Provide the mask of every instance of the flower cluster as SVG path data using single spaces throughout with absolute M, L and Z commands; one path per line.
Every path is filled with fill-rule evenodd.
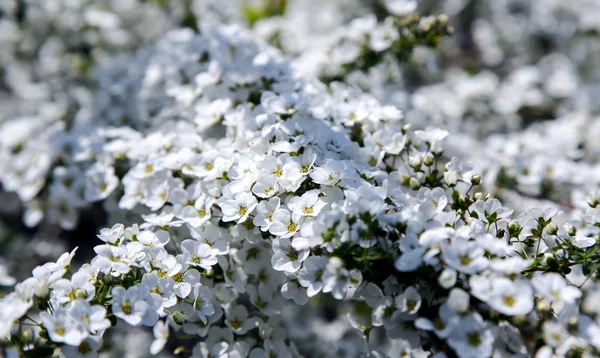
M 169 31 L 151 46 L 101 62 L 82 77 L 88 85 L 76 101 L 50 100 L 33 115 L 11 114 L 0 128 L 0 181 L 5 190 L 16 193 L 25 206 L 24 221 L 29 227 L 48 222 L 73 231 L 89 208 L 100 207 L 109 224 L 99 230 L 92 257 L 77 264 L 76 249 L 34 269 L 31 275 L 0 299 L 0 338 L 5 355 L 88 357 L 118 354 L 118 333 L 134 326 L 153 330 L 140 355 L 168 353 L 193 357 L 428 357 L 591 357 L 600 355 L 600 311 L 595 303 L 600 296 L 600 195 L 596 183 L 592 151 L 576 145 L 586 135 L 570 127 L 573 118 L 533 124 L 518 136 L 489 133 L 523 126 L 530 113 L 547 104 L 567 109 L 554 101 L 575 92 L 544 76 L 543 65 L 530 71 L 514 70 L 501 81 L 490 71 L 471 76 L 448 69 L 448 82 L 415 89 L 405 107 L 382 92 L 394 85 L 363 93 L 354 82 L 376 83 L 379 72 L 420 56 L 416 45 L 432 45 L 451 32 L 445 16 L 422 17 L 412 14 L 416 1 L 382 1 L 382 22 L 375 15 L 358 18 L 321 43 L 325 60 L 306 70 L 307 56 L 286 57 L 265 28 L 278 19 L 254 20 L 254 33 L 237 25 L 201 26 Z M 572 167 L 566 174 L 543 165 L 533 174 L 530 169 L 542 156 L 524 149 L 537 134 L 540 141 L 554 138 L 563 145 L 552 152 Z M 515 118 L 515 123 L 478 125 L 473 141 L 486 144 L 485 153 L 502 150 L 505 155 L 487 160 L 462 136 L 479 117 Z M 575 186 L 573 199 L 561 206 L 562 198 L 543 192 L 547 181 Z M 505 203 L 531 197 L 554 200 L 560 205 L 510 207 Z M 578 149 L 582 162 L 572 162 L 566 149 Z M 458 99 L 434 99 L 456 90 Z M 14 285 L 14 279 L 0 275 L 0 284 Z M 82 236 L 80 246 L 95 239 Z M 451 117 L 465 120 L 454 127 Z

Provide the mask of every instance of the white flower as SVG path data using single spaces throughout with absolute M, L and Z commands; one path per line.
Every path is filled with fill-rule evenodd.
M 572 242 L 573 244 L 574 245 L 580 248 L 587 248 L 595 245 L 597 241 L 594 235 L 585 235 L 579 232 L 578 231 L 574 237 L 568 236 L 567 235 L 568 240 Z
M 449 134 L 449 132 L 445 130 L 437 128 L 433 128 L 429 127 L 425 131 L 421 130 L 414 131 L 415 135 L 428 144 L 429 148 L 433 153 L 437 153 L 442 151 L 441 143 Z
M 226 310 L 225 313 L 226 318 L 225 323 L 235 334 L 242 335 L 246 334 L 250 330 L 258 326 L 259 322 L 256 318 L 249 318 L 248 311 L 244 305 L 238 305 Z
M 164 321 L 159 321 L 154 325 L 153 330 L 154 340 L 151 345 L 150 350 L 150 354 L 154 355 L 158 354 L 164 347 L 168 340 L 169 336 L 169 325 Z
M 458 328 L 457 325 L 460 320 L 459 316 L 456 311 L 454 311 L 450 308 L 448 304 L 443 304 L 440 308 L 438 317 L 434 321 L 428 320 L 430 319 L 420 317 L 415 320 L 415 325 L 417 328 L 429 331 L 434 331 L 438 337 L 447 338 L 454 330 Z
M 283 238 L 288 238 L 293 236 L 300 228 L 302 216 L 297 214 L 293 214 L 287 209 L 280 208 L 275 211 L 272 217 L 272 223 L 269 232 L 274 235 L 279 236 Z
M 197 266 L 202 268 L 206 270 L 210 270 L 213 265 L 217 264 L 217 258 L 213 254 L 210 246 L 202 242 L 199 242 L 195 240 L 184 240 L 181 244 L 181 248 L 183 255 L 183 261 L 188 264 L 193 266 Z
M 235 263 L 234 259 L 227 259 L 223 256 L 219 256 L 218 259 L 219 264 L 224 272 L 224 276 L 226 283 L 232 287 L 240 293 L 244 293 L 246 291 L 246 287 L 248 276 L 244 269 L 241 265 Z M 258 269 L 253 272 L 258 274 Z
M 300 238 L 295 238 L 291 241 L 287 238 L 281 237 L 283 238 L 275 238 L 272 244 L 274 253 L 271 260 L 271 263 L 274 269 L 278 271 L 295 272 L 299 270 L 303 261 L 309 256 L 309 248 L 305 245 L 305 241 Z
M 107 312 L 106 308 L 100 305 L 90 305 L 87 301 L 80 299 L 76 299 L 69 307 L 71 316 L 78 322 L 86 327 L 90 333 L 96 334 L 109 328 L 111 325 L 110 321 L 106 317 Z
M 270 198 L 277 194 L 279 190 L 278 177 L 274 174 L 263 174 L 258 177 L 256 182 L 252 188 L 252 192 L 257 196 L 261 198 Z
M 172 277 L 166 276 L 159 278 L 158 273 L 156 271 L 144 274 L 141 284 L 149 291 L 151 295 L 159 295 L 161 302 L 161 307 L 157 310 L 161 316 L 164 314 L 164 308 L 173 307 L 177 302 L 177 298 L 174 291 L 175 282 Z
M 17 281 L 14 277 L 10 276 L 6 267 L 1 263 L 0 264 L 0 286 L 10 286 L 14 285 Z
M 384 23 L 378 26 L 370 33 L 369 40 L 369 44 L 372 49 L 377 52 L 383 51 L 389 48 L 392 44 L 399 36 L 398 31 L 395 27 L 393 23 L 393 19 L 391 17 L 386 19 Z
M 193 305 L 196 313 L 203 323 L 206 324 L 207 322 L 207 316 L 214 315 L 215 311 L 212 301 L 213 296 L 213 292 L 207 287 L 198 283 L 194 286 L 193 291 L 194 296 Z
M 494 309 L 504 314 L 511 315 L 524 315 L 530 312 L 533 308 L 533 291 L 530 284 L 524 280 L 511 281 L 510 279 L 502 277 L 491 278 L 490 287 L 492 288 L 485 294 L 474 294 L 479 298 L 485 301 Z
M 444 269 L 440 274 L 438 278 L 438 282 L 443 288 L 448 289 L 449 289 L 455 285 L 457 280 L 457 272 L 454 270 L 448 269 Z
M 277 357 L 286 358 L 292 358 L 293 356 L 291 351 L 287 347 L 283 341 L 276 341 L 266 340 L 263 345 L 263 348 L 254 348 L 250 353 L 249 358 Z
M 348 176 L 351 176 L 350 171 L 345 161 L 339 161 L 328 159 L 326 159 L 322 164 L 314 169 L 310 174 L 311 179 L 316 183 L 320 184 L 325 185 L 333 186 L 338 184 L 343 179 Z
M 40 315 L 41 323 L 47 331 L 49 336 L 52 341 L 65 343 L 74 346 L 78 346 L 89 334 L 83 324 L 73 319 L 67 310 L 58 307 L 53 314 L 46 312 L 41 312 Z
M 111 292 L 113 297 L 114 302 L 112 306 L 113 314 L 118 317 L 124 320 L 129 324 L 133 326 L 137 326 L 142 325 L 151 326 L 155 324 L 158 318 L 156 311 L 154 311 L 154 301 L 148 299 L 148 292 L 143 289 L 141 285 L 137 285 L 128 288 L 118 287 L 113 288 Z
M 147 247 L 151 248 L 156 247 L 164 247 L 170 240 L 170 236 L 168 231 L 163 230 L 159 230 L 155 232 L 145 230 L 137 234 L 137 240 L 142 244 Z
M 258 203 L 256 198 L 250 193 L 246 192 L 241 192 L 236 195 L 234 200 L 227 200 L 221 205 L 221 209 L 224 215 L 222 220 L 226 222 L 236 220 L 240 224 L 246 221 L 251 212 L 254 210 Z
M 422 301 L 421 297 L 417 290 L 413 287 L 409 286 L 402 294 L 396 297 L 395 302 L 396 306 L 401 310 L 406 312 L 410 314 L 415 314 L 419 309 L 421 305 Z
M 322 193 L 318 190 L 311 190 L 304 193 L 301 197 L 296 196 L 291 198 L 287 205 L 290 210 L 295 214 L 303 216 L 317 216 L 321 211 L 327 204 L 326 202 L 321 199 Z
M 105 228 L 101 229 L 99 234 L 96 236 L 101 240 L 110 244 L 115 244 L 116 241 L 120 239 L 124 232 L 124 225 L 122 224 L 114 224 L 111 229 Z
M 88 202 L 92 202 L 102 200 L 106 198 L 115 190 L 119 183 L 119 180 L 114 173 L 114 168 L 111 166 L 106 166 L 98 162 L 93 165 L 85 172 L 86 184 L 85 183 L 84 199 Z
M 227 232 L 210 222 L 207 223 L 201 227 L 195 228 L 191 228 L 190 231 L 191 236 L 198 241 L 209 246 L 211 251 L 212 255 L 224 255 L 230 252 L 230 242 L 231 238 Z
M 304 176 L 307 176 L 312 170 L 317 157 L 316 153 L 312 149 L 307 148 L 300 158 L 295 156 L 291 156 L 287 158 L 286 162 L 283 167 L 283 170 L 285 174 L 285 179 L 289 181 L 295 181 L 302 180 Z
M 169 198 L 169 193 L 172 191 L 183 187 L 183 183 L 181 179 L 168 177 L 154 179 L 144 192 L 141 202 L 153 211 L 158 210 L 166 204 Z
M 111 270 L 120 273 L 125 274 L 129 272 L 131 268 L 128 263 L 129 261 L 129 253 L 126 247 L 121 246 L 99 245 L 93 248 L 97 255 L 91 262 L 92 266 L 107 273 Z
M 444 259 L 449 266 L 458 271 L 470 274 L 474 274 L 486 268 L 489 264 L 489 260 L 484 255 L 484 251 L 477 243 L 457 237 L 451 241 L 450 245 L 444 244 L 442 247 L 442 251 Z
M 193 227 L 197 227 L 201 226 L 208 221 L 211 217 L 211 207 L 215 202 L 214 198 L 203 194 L 194 202 L 194 205 L 187 205 L 181 209 L 181 211 L 178 215 L 181 219 Z
M 550 303 L 555 302 L 573 303 L 582 296 L 581 290 L 573 285 L 569 285 L 564 278 L 559 274 L 551 272 L 537 275 L 532 278 L 531 282 L 536 291 L 536 295 L 545 299 Z
M 387 10 L 392 14 L 398 16 L 403 16 L 409 14 L 413 12 L 417 9 L 417 4 L 418 4 L 416 0 L 384 0 L 384 4 Z
M 276 114 L 283 115 L 290 115 L 294 113 L 303 107 L 303 100 L 300 95 L 296 92 L 288 92 L 277 95 L 275 93 L 266 91 L 262 94 L 261 99 L 261 103 L 265 108 L 266 111 Z
M 260 227 L 262 231 L 269 231 L 270 228 L 273 222 L 273 216 L 274 214 L 280 206 L 280 197 L 274 197 L 268 200 L 264 200 L 259 203 L 256 208 L 256 214 L 253 220 L 253 224 Z
M 560 323 L 548 321 L 549 322 L 545 322 L 543 327 L 544 341 L 548 344 L 553 347 L 557 347 L 561 345 L 565 341 L 566 341 L 569 336 L 568 332 L 566 330 Z
M 382 131 L 376 132 L 370 140 L 374 141 L 373 145 L 381 146 L 384 152 L 394 155 L 399 155 L 403 151 L 406 146 L 407 140 L 407 135 L 400 132 L 392 133 L 385 133 Z
M 453 330 L 447 341 L 460 358 L 482 357 L 491 357 L 492 353 L 492 346 L 495 340 L 493 333 L 482 320 L 479 316 L 468 316 L 465 318 L 461 319 L 458 325 L 459 329 Z
M 281 293 L 284 298 L 293 300 L 295 304 L 302 305 L 306 304 L 308 302 L 309 298 L 307 294 L 306 290 L 299 282 L 299 281 L 294 279 L 283 284 L 281 289 Z
M 302 268 L 298 274 L 298 281 L 302 286 L 306 287 L 306 293 L 309 297 L 313 297 L 323 290 L 323 275 L 328 268 L 329 260 L 324 256 L 311 256 L 306 259 Z
M 499 200 L 495 199 L 491 199 L 486 201 L 479 200 L 470 206 L 469 210 L 476 213 L 478 219 L 486 223 L 490 224 L 498 221 L 505 218 L 509 217 L 514 211 L 503 207 Z

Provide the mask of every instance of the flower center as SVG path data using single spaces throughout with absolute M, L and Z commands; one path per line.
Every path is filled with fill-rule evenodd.
M 514 297 L 509 295 L 506 295 L 503 297 L 503 301 L 505 305 L 509 307 L 513 307 L 515 303 L 515 299 Z
M 85 355 L 91 351 L 91 348 L 88 343 L 84 342 L 80 344 L 78 348 L 78 352 L 82 354 L 83 355 Z
M 466 256 L 461 256 L 460 259 L 460 264 L 463 266 L 468 266 L 472 261 L 470 257 Z
M 287 254 L 291 261 L 295 261 L 297 260 L 299 256 L 299 252 L 293 248 L 290 248 L 290 250 Z
M 467 340 L 468 344 L 474 347 L 478 347 L 482 342 L 480 337 L 478 333 L 471 333 L 467 335 Z
M 439 319 L 436 319 L 433 323 L 433 327 L 437 330 L 441 330 L 445 328 L 445 325 L 443 321 Z
M 64 336 L 66 332 L 65 328 L 62 326 L 56 326 L 55 330 L 56 334 L 60 336 Z
M 195 253 L 192 257 L 192 262 L 195 264 L 200 264 L 201 260 L 200 259 Z
M 127 300 L 122 304 L 121 308 L 122 312 L 128 315 L 132 313 L 132 308 L 131 303 Z
M 296 232 L 297 230 L 297 225 L 295 223 L 291 222 L 290 222 L 287 228 L 288 232 L 289 233 Z

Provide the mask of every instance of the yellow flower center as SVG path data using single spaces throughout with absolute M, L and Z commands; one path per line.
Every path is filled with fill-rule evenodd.
M 291 222 L 290 222 L 287 228 L 287 229 L 289 233 L 296 232 L 297 230 L 297 225 L 295 223 Z
M 513 307 L 515 303 L 515 299 L 514 297 L 509 295 L 506 295 L 503 297 L 503 301 L 505 305 L 509 307 Z
M 56 334 L 60 336 L 64 336 L 66 332 L 65 328 L 62 326 L 56 326 L 55 330 Z
M 132 313 L 132 307 L 130 302 L 126 300 L 122 305 L 121 308 L 122 312 L 128 315 Z

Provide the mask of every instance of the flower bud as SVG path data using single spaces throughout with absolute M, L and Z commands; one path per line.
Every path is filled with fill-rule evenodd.
M 186 321 L 187 319 L 186 315 L 183 312 L 179 311 L 175 311 L 172 316 L 175 323 L 179 325 L 183 325 Z
M 527 317 L 523 315 L 514 315 L 512 319 L 513 324 L 517 326 L 523 325 L 527 323 Z
M 457 272 L 453 270 L 449 269 L 444 269 L 438 278 L 438 282 L 443 288 L 448 289 L 454 286 L 456 282 L 457 278 Z
M 484 197 L 483 193 L 479 192 L 476 192 L 474 195 L 474 199 L 477 200 L 482 200 L 483 202 L 484 198 Z
M 110 274 L 105 274 L 103 278 L 103 280 L 104 284 L 109 285 L 110 285 L 113 280 L 112 275 Z
M 454 186 L 457 184 L 458 178 L 458 174 L 457 172 L 453 170 L 447 169 L 444 173 L 444 180 L 448 186 Z
M 479 185 L 481 181 L 481 176 L 479 175 L 473 175 L 471 179 L 471 184 L 475 185 Z
M 430 167 L 434 162 L 434 157 L 429 153 L 428 153 L 424 156 L 423 161 L 424 165 L 428 167 Z
M 409 159 L 409 165 L 416 170 L 420 169 L 421 165 L 422 165 L 422 161 L 419 155 L 416 156 L 410 156 Z
M 88 296 L 87 291 L 83 290 L 85 289 L 78 288 L 75 292 L 75 297 L 78 299 L 86 299 Z
M 519 230 L 520 228 L 520 226 L 517 220 L 513 220 L 509 222 L 508 226 L 511 231 L 515 232 Z
M 447 303 L 453 310 L 460 313 L 464 313 L 468 311 L 470 298 L 469 294 L 465 291 L 461 289 L 457 288 L 453 288 L 450 292 Z
M 563 227 L 567 234 L 567 235 L 571 236 L 575 236 L 576 234 L 576 229 L 572 224 L 568 223 L 565 223 Z
M 548 234 L 552 235 L 556 235 L 558 232 L 558 228 L 556 224 L 552 222 L 547 226 Z
M 543 318 L 550 318 L 552 315 L 552 308 L 550 304 L 545 300 L 544 299 L 540 299 L 536 304 L 536 309 L 540 314 Z
M 411 177 L 409 183 L 410 187 L 414 190 L 416 190 L 420 188 L 421 184 L 417 178 L 413 177 Z
M 33 341 L 34 337 L 34 335 L 32 331 L 30 330 L 24 330 L 21 334 L 21 341 L 24 343 L 28 343 Z
M 577 333 L 579 330 L 579 318 L 576 316 L 572 316 L 568 319 L 567 324 L 567 331 L 568 331 L 573 334 Z

